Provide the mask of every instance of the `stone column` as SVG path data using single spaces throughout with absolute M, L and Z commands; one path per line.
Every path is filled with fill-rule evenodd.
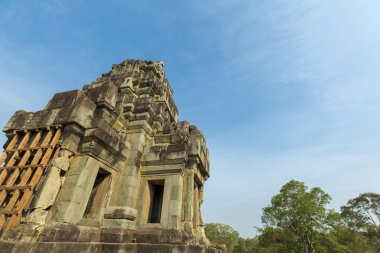
M 72 162 L 66 179 L 62 187 L 56 203 L 52 208 L 50 219 L 53 221 L 60 221 L 75 224 L 79 222 L 83 217 L 91 191 L 95 181 L 99 168 L 99 163 L 92 157 L 86 155 L 82 155 L 74 158 Z

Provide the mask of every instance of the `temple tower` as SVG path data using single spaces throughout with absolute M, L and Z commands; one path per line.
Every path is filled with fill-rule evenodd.
M 36 112 L 17 111 L 3 129 L 8 138 L 0 159 L 0 247 L 6 252 L 176 252 L 223 252 L 223 248 L 212 247 L 205 236 L 200 207 L 203 201 L 204 182 L 209 178 L 209 155 L 203 133 L 186 121 L 179 122 L 177 109 L 172 97 L 173 92 L 165 75 L 162 62 L 128 60 L 112 67 L 110 71 L 82 89 L 55 94 L 43 110 Z

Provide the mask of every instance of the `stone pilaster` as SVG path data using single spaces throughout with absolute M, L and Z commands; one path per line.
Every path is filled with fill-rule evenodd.
M 92 157 L 85 155 L 75 157 L 71 163 L 69 172 L 59 194 L 56 202 L 52 209 L 50 216 L 50 221 L 56 221 L 77 224 L 83 217 L 90 194 L 97 174 L 99 169 L 99 163 Z
M 194 192 L 194 169 L 190 167 L 185 169 L 184 178 L 184 186 L 183 203 L 182 216 L 184 229 L 188 232 L 192 232 L 193 226 L 193 214 Z
M 169 176 L 165 183 L 165 187 L 167 190 L 168 198 L 168 202 L 166 203 L 168 206 L 167 219 L 166 228 L 180 230 L 181 228 L 181 219 L 182 203 L 183 181 L 183 176 L 178 174 L 176 175 Z

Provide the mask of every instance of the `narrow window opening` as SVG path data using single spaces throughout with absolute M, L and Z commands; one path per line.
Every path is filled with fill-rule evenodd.
M 104 207 L 107 194 L 110 184 L 111 178 L 111 174 L 105 170 L 99 169 L 99 171 L 96 178 L 89 198 L 84 215 L 84 218 L 94 219 L 98 218 L 99 215 L 102 208 Z
M 164 189 L 164 181 L 150 181 L 149 183 L 149 187 L 151 199 L 149 212 L 148 223 L 160 223 L 161 217 L 162 206 Z

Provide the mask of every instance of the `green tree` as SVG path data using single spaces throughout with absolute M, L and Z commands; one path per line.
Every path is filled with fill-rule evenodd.
M 315 239 L 315 251 L 319 253 L 350 253 L 346 245 L 341 244 L 335 234 L 331 232 L 327 233 L 317 233 Z
M 246 240 L 243 238 L 239 238 L 237 244 L 235 245 L 233 249 L 233 253 L 248 253 L 248 249 L 246 244 Z
M 255 238 L 249 238 L 245 239 L 245 243 L 247 248 L 247 252 L 250 253 L 261 253 L 259 244 L 259 241 L 257 237 L 253 237 Z
M 331 212 L 326 209 L 326 205 L 330 202 L 331 197 L 321 189 L 317 187 L 311 188 L 308 192 L 308 187 L 302 182 L 291 180 L 282 187 L 279 194 L 272 197 L 271 204 L 263 209 L 262 221 L 265 227 L 270 227 L 281 228 L 284 232 L 295 236 L 302 247 L 302 250 L 307 253 L 315 253 L 314 245 L 316 237 L 319 233 L 326 232 L 331 228 L 330 220 Z
M 372 236 L 376 237 L 380 239 L 380 194 L 372 193 L 363 193 L 357 197 L 348 201 L 347 205 L 341 207 L 342 216 L 347 223 L 349 227 L 356 229 L 356 230 L 365 232 Z
M 364 234 L 344 226 L 342 226 L 342 227 L 334 229 L 330 234 L 331 235 L 338 241 L 340 245 L 344 245 L 346 249 L 346 252 L 353 253 L 374 253 L 379 252 L 374 250 L 369 241 L 368 238 L 363 235 Z
M 376 252 L 380 252 L 380 194 L 372 193 L 363 193 L 357 197 L 348 201 L 346 205 L 341 207 L 341 214 L 347 225 L 351 229 L 358 233 L 362 233 L 369 241 L 373 248 Z
M 285 232 L 279 228 L 268 227 L 259 230 L 260 234 L 258 237 L 260 253 L 298 253 L 297 249 L 299 248 L 299 244 L 297 238 L 293 235 Z
M 234 230 L 231 226 L 225 224 L 215 223 L 207 223 L 209 224 L 205 224 L 205 233 L 207 238 L 214 244 L 225 244 L 227 249 L 227 252 L 232 253 L 234 248 L 234 247 L 238 245 L 240 236 L 238 232 Z

